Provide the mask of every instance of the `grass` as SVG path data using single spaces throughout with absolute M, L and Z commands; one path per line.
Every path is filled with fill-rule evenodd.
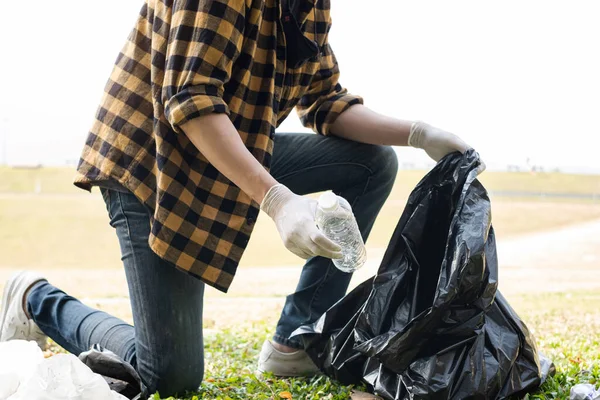
M 206 358 L 205 380 L 199 392 L 186 395 L 180 399 L 191 399 L 195 396 L 199 399 L 231 400 L 244 399 L 258 399 L 263 400 L 284 398 L 289 394 L 294 399 L 312 400 L 322 399 L 341 400 L 348 399 L 354 386 L 343 386 L 324 376 L 308 378 L 294 378 L 278 379 L 271 375 L 259 380 L 254 374 L 254 370 L 262 342 L 269 334 L 266 323 L 253 325 L 242 330 L 231 328 L 226 329 L 214 336 L 207 339 L 205 344 Z M 155 399 L 161 399 L 156 394 Z
M 557 371 L 555 376 L 548 379 L 541 388 L 525 397 L 531 399 L 551 399 L 568 400 L 571 386 L 580 383 L 600 384 L 600 310 L 597 306 L 600 302 L 600 293 L 589 293 L 515 296 L 508 299 L 536 337 L 539 349 L 556 363 Z M 262 341 L 270 335 L 269 328 L 274 325 L 271 320 L 241 328 L 229 326 L 224 328 L 216 335 L 205 339 L 206 363 L 205 379 L 200 391 L 176 398 L 184 400 L 205 399 L 225 400 L 268 399 L 277 400 L 291 394 L 290 398 L 306 400 L 319 399 L 348 399 L 353 388 L 341 385 L 326 377 L 283 379 L 272 377 L 263 381 L 257 380 L 253 374 Z M 154 399 L 161 399 L 157 394 Z M 358 385 L 359 390 L 365 388 Z
M 535 399 L 556 399 L 565 400 L 569 399 L 569 391 L 572 386 L 579 383 L 589 383 L 600 386 L 600 310 L 598 306 L 600 302 L 600 295 L 597 291 L 580 293 L 544 294 L 530 295 L 509 299 L 536 337 L 539 350 L 553 360 L 557 368 L 557 374 L 549 379 L 538 391 L 529 397 Z
M 536 338 L 538 349 L 552 360 L 557 368 L 557 373 L 543 384 L 541 388 L 526 396 L 525 399 L 547 399 L 568 400 L 571 386 L 580 383 L 600 384 L 600 292 L 582 292 L 578 293 L 556 293 L 529 295 L 513 295 L 507 299 Z M 327 377 L 277 379 L 271 375 L 267 379 L 259 380 L 253 375 L 262 342 L 272 334 L 271 329 L 276 324 L 272 315 L 260 322 L 235 324 L 230 320 L 215 326 L 218 333 L 205 336 L 205 378 L 199 391 L 167 399 L 172 400 L 197 400 L 201 399 L 222 400 L 277 400 L 284 398 L 303 400 L 348 399 L 353 389 L 364 390 L 364 386 L 344 386 Z M 162 399 L 157 393 L 153 399 Z
M 0 265 L 19 268 L 121 268 L 120 251 L 114 230 L 109 226 L 106 208 L 98 193 L 90 196 L 57 197 L 47 196 L 14 197 L 0 198 L 0 241 L 9 252 L 0 252 Z M 600 218 L 600 203 L 581 203 L 514 201 L 500 198 L 493 202 L 493 219 L 498 238 L 503 239 L 520 234 L 544 230 Z M 272 222 L 262 215 L 256 226 L 248 248 L 242 260 L 242 266 L 266 266 L 299 265 L 301 260 L 285 249 Z M 381 212 L 367 244 L 370 249 L 385 248 L 401 214 L 406 199 L 390 198 Z M 269 254 L 264 253 L 265 246 L 270 249 Z
M 109 226 L 105 206 L 97 191 L 90 195 L 70 185 L 74 170 L 66 168 L 17 169 L 0 168 L 0 240 L 10 252 L 0 252 L 0 267 L 29 268 L 120 268 L 119 247 L 113 229 Z M 600 218 L 600 202 L 571 200 L 515 199 L 499 197 L 493 199 L 493 219 L 498 238 L 506 238 L 524 233 L 540 231 Z M 569 191 L 590 193 L 600 185 L 600 176 L 548 174 L 502 173 L 490 172 L 482 175 L 482 180 L 490 190 L 565 192 Z M 242 261 L 242 266 L 266 266 L 299 265 L 302 261 L 285 249 L 272 222 L 268 218 L 260 217 Z M 381 212 L 367 244 L 369 250 L 385 248 L 400 216 L 409 193 L 425 171 L 400 171 L 393 191 Z M 40 190 L 39 195 L 32 194 L 37 185 Z M 268 255 L 262 250 L 266 247 L 270 248 Z
M 0 193 L 30 193 L 39 191 L 41 193 L 83 193 L 80 189 L 76 188 L 72 183 L 75 173 L 75 168 L 63 167 L 23 168 L 0 167 Z
M 600 175 L 582 175 L 555 173 L 502 172 L 492 171 L 487 171 L 479 177 L 483 184 L 491 191 L 506 191 L 586 194 L 600 194 Z M 83 193 L 80 189 L 75 188 L 72 183 L 75 171 L 75 167 L 49 167 L 28 169 L 24 168 L 0 167 L 0 193 L 30 193 L 38 190 L 42 193 Z M 412 170 L 400 170 L 398 176 L 398 182 L 394 192 L 405 194 L 412 189 L 417 182 L 421 179 L 426 171 Z
M 72 186 L 73 169 L 58 168 L 28 169 L 0 168 L 0 241 L 5 251 L 0 252 L 0 267 L 34 268 L 44 270 L 58 268 L 86 269 L 100 271 L 108 267 L 121 268 L 117 237 L 109 226 L 104 204 L 98 194 L 88 195 Z M 570 388 L 577 383 L 600 384 L 600 294 L 593 292 L 541 294 L 512 296 L 508 299 L 535 335 L 540 349 L 555 362 L 559 372 L 528 398 L 567 400 Z M 343 386 L 325 377 L 308 379 L 277 379 L 272 377 L 264 381 L 257 380 L 253 373 L 260 346 L 275 325 L 277 312 L 270 312 L 257 316 L 258 323 L 243 322 L 234 326 L 231 319 L 211 321 L 210 331 L 218 333 L 205 337 L 206 371 L 204 382 L 199 391 L 179 398 L 184 400 L 205 399 L 225 400 L 252 399 L 347 399 L 352 388 Z M 583 222 L 600 218 L 600 202 L 567 199 L 513 198 L 497 197 L 493 199 L 493 218 L 498 240 Z M 600 176 L 486 172 L 480 179 L 491 192 L 531 192 L 589 194 L 600 193 Z M 369 251 L 385 248 L 404 206 L 408 194 L 423 175 L 424 171 L 400 171 L 396 185 L 377 222 L 368 243 Z M 277 266 L 302 263 L 281 245 L 273 224 L 266 218 L 262 218 L 257 225 L 241 265 Z M 109 289 L 101 289 L 94 296 L 108 295 Z M 262 251 L 266 246 L 270 249 L 268 256 Z

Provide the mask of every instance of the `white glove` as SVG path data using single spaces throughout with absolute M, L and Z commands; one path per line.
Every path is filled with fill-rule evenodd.
M 457 151 L 462 153 L 471 148 L 459 137 L 449 132 L 439 129 L 420 121 L 416 121 L 411 126 L 408 141 L 409 146 L 422 149 L 436 162 L 448 154 Z M 483 172 L 486 168 L 485 164 L 482 160 L 477 173 Z
M 321 233 L 316 226 L 315 217 L 318 201 L 293 194 L 285 185 L 277 184 L 269 189 L 261 205 L 261 209 L 269 215 L 275 223 L 286 248 L 296 255 L 304 259 L 316 256 L 321 256 L 334 259 L 342 257 L 340 246 L 333 242 Z

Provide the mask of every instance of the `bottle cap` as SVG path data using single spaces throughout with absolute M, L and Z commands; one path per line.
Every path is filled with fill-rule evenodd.
M 319 207 L 325 211 L 331 211 L 335 210 L 338 206 L 338 202 L 339 202 L 337 195 L 336 195 L 331 191 L 327 191 L 320 196 L 318 203 Z

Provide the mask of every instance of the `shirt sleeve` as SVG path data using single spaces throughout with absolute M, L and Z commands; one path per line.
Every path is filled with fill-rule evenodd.
M 241 50 L 245 20 L 245 0 L 204 0 L 196 1 L 174 0 L 173 11 L 165 59 L 164 76 L 161 95 L 167 120 L 177 132 L 181 132 L 179 127 L 188 121 L 210 113 L 229 113 L 229 109 L 222 97 L 225 83 L 230 79 L 233 64 Z
M 317 133 L 325 135 L 329 135 L 331 127 L 339 115 L 351 106 L 357 104 L 363 104 L 363 98 L 348 93 L 347 89 L 343 88 L 338 81 L 340 74 L 339 67 L 331 46 L 327 43 L 321 56 L 320 66 L 311 83 L 310 87 L 297 104 L 297 112 L 304 126 L 311 129 Z

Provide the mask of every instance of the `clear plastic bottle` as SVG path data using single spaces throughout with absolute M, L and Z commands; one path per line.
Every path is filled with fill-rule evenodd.
M 316 221 L 319 228 L 323 234 L 342 248 L 342 252 L 343 258 L 332 260 L 335 266 L 342 271 L 347 272 L 352 272 L 362 267 L 366 260 L 366 251 L 364 243 L 355 218 L 350 205 L 344 198 L 340 197 L 329 191 L 320 196 L 316 213 Z

